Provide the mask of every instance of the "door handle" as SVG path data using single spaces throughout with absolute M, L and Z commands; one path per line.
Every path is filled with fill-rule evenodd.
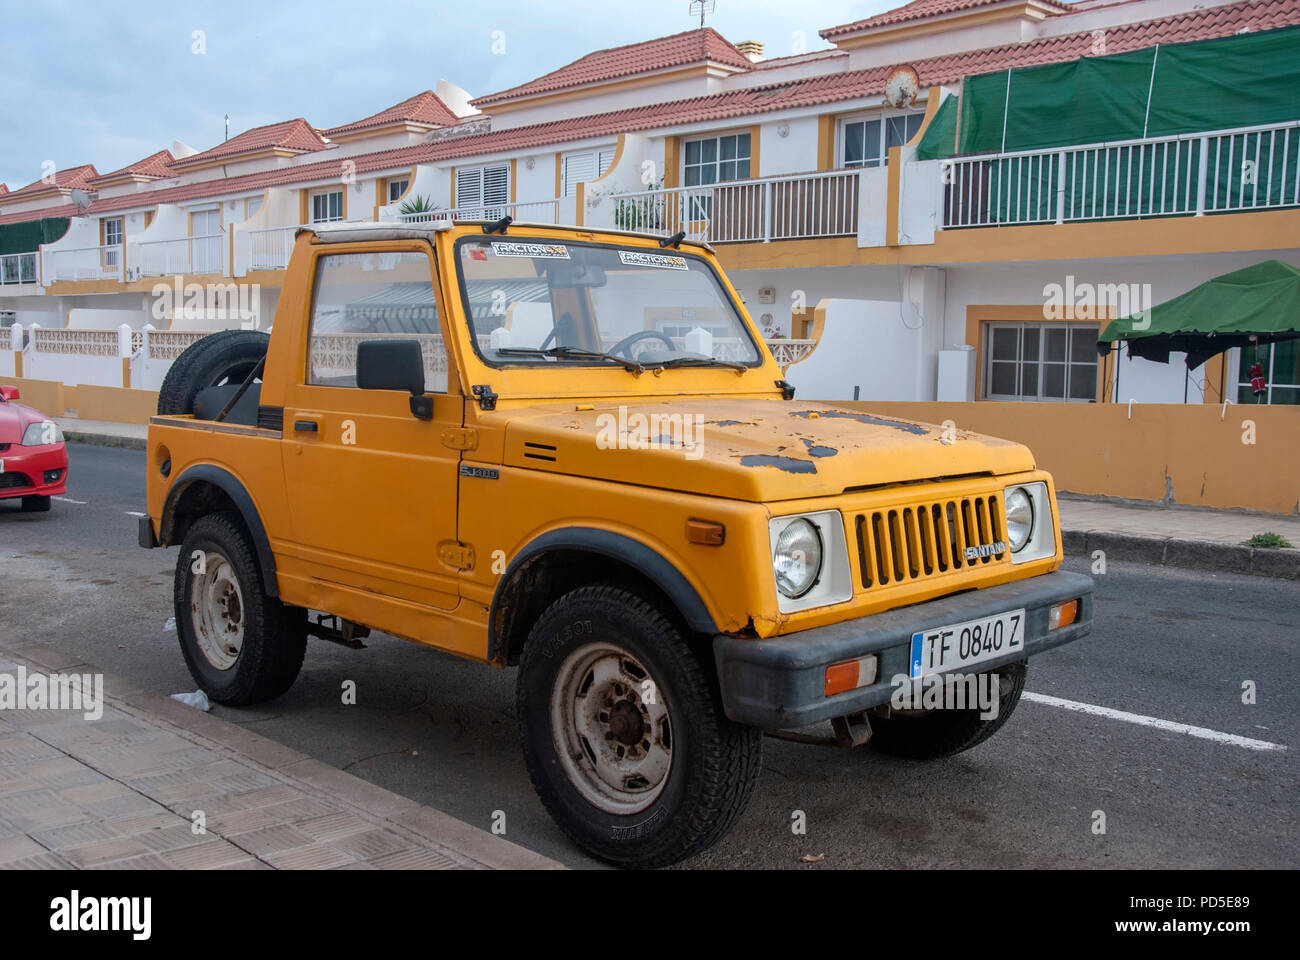
M 315 433 L 319 431 L 319 421 L 312 419 L 295 419 L 294 430 L 298 432 L 308 432 Z

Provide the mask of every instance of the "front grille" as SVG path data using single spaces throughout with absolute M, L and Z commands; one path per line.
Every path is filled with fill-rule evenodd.
M 857 544 L 862 587 L 866 589 L 922 580 L 1007 560 L 1005 524 L 999 494 L 992 492 L 878 509 L 856 515 Z M 986 546 L 1001 542 L 1003 549 L 990 555 L 966 559 L 967 547 Z
M 28 476 L 19 472 L 10 471 L 0 474 L 0 489 L 11 489 L 32 486 L 33 484 Z

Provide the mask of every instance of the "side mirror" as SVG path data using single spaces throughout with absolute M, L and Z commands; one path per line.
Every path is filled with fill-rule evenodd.
M 431 420 L 433 416 L 432 398 L 425 396 L 423 357 L 419 341 L 411 339 L 364 340 L 357 345 L 357 386 L 362 389 L 401 390 L 411 393 L 410 408 L 413 415 L 422 420 Z
M 7 385 L 0 385 L 0 399 L 7 401 L 17 401 L 20 397 L 19 389 L 15 386 Z

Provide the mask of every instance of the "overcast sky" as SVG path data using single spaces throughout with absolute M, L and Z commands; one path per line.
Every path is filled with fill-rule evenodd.
M 182 141 L 201 151 L 223 140 L 223 116 L 229 113 L 231 136 L 258 125 L 301 116 L 322 129 L 359 119 L 435 85 L 441 76 L 479 96 L 518 84 L 596 50 L 680 32 L 697 25 L 688 12 L 689 0 L 455 0 L 314 0 L 310 3 L 293 0 L 133 0 L 123 3 L 43 1 L 5 4 L 0 29 L 0 181 L 15 190 L 39 178 L 47 159 L 60 168 L 92 162 L 102 174 Z M 903 0 L 718 0 L 708 23 L 733 42 L 749 39 L 765 42 L 767 57 L 790 55 L 801 33 L 807 51 L 827 47 L 816 31 L 901 5 Z

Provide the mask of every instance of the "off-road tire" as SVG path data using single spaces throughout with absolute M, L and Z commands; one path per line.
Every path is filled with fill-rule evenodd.
M 226 330 L 204 337 L 187 347 L 171 365 L 160 388 L 157 412 L 161 415 L 187 415 L 193 413 L 195 399 L 203 389 L 224 384 L 240 384 L 267 352 L 270 337 L 264 332 L 244 330 Z
M 872 734 L 867 745 L 877 751 L 905 759 L 926 760 L 947 757 L 970 749 L 991 737 L 1007 722 L 1021 698 L 1027 674 L 1027 664 L 1023 661 L 997 669 L 1001 678 L 998 716 L 987 720 L 981 719 L 979 709 L 965 710 L 936 709 L 920 715 L 894 714 L 888 718 L 869 717 Z
M 517 685 L 517 710 L 520 736 L 527 768 L 541 801 L 558 825 L 581 847 L 596 858 L 618 866 L 665 866 L 699 853 L 722 837 L 743 812 L 757 785 L 761 767 L 762 736 L 757 729 L 736 724 L 725 716 L 707 641 L 690 638 L 652 603 L 625 588 L 594 584 L 574 590 L 553 602 L 534 624 L 522 652 Z M 616 646 L 642 664 L 653 679 L 671 722 L 672 758 L 661 791 L 649 807 L 629 816 L 605 811 L 584 797 L 564 769 L 552 726 L 552 693 L 569 659 L 594 642 Z
M 21 510 L 28 513 L 37 512 L 48 512 L 51 508 L 51 497 L 42 495 L 28 495 L 21 498 Z
M 239 516 L 233 513 L 212 513 L 197 519 L 189 528 L 179 554 L 174 584 L 175 624 L 183 656 L 194 680 L 210 699 L 231 706 L 251 705 L 275 698 L 289 689 L 300 671 L 306 648 L 306 610 L 289 606 L 266 594 L 254 546 Z M 242 598 L 243 643 L 233 667 L 224 670 L 216 668 L 203 653 L 198 640 L 190 600 L 194 551 L 221 555 L 234 571 Z

